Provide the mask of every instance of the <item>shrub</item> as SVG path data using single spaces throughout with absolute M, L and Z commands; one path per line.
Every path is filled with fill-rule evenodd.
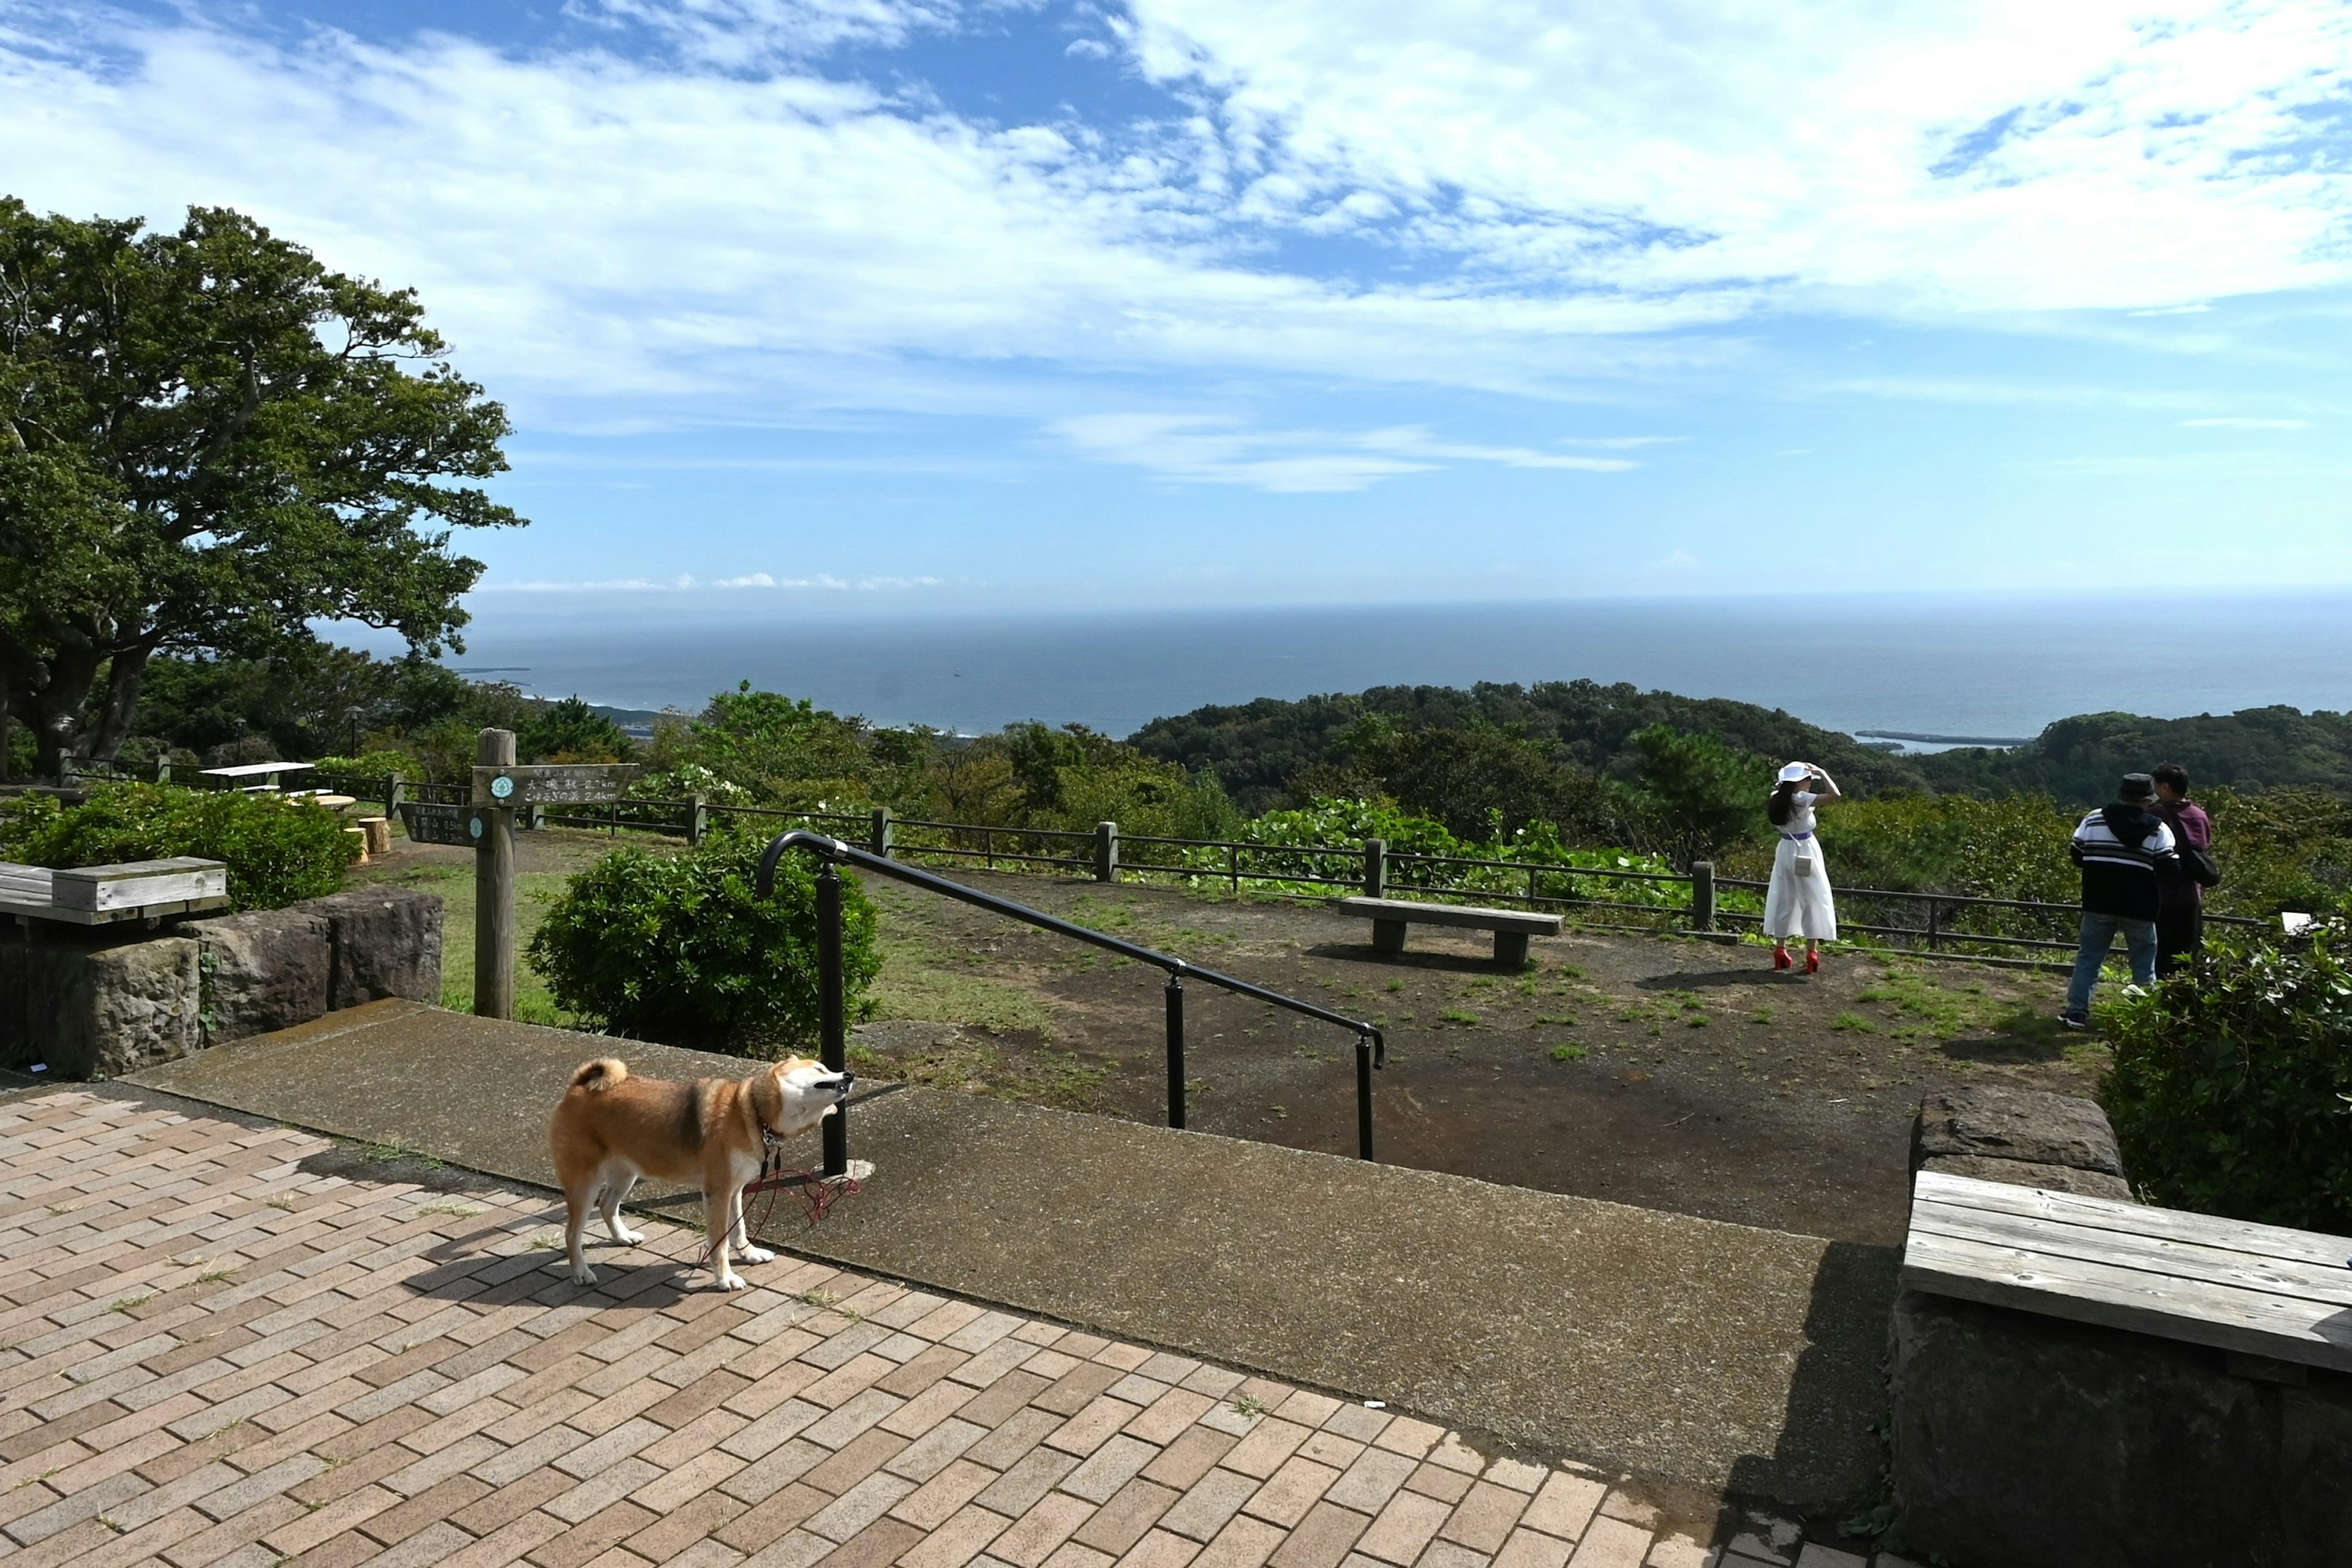
M 814 1043 L 820 1023 L 814 866 L 797 854 L 780 864 L 773 898 L 757 898 L 754 875 L 763 841 L 742 834 L 713 837 L 693 853 L 677 857 L 626 847 L 573 878 L 530 942 L 528 955 L 561 1006 L 620 1035 L 752 1057 Z M 853 880 L 843 889 L 845 991 L 853 1017 L 879 968 L 873 908 Z
M 92 785 L 85 805 L 61 808 L 47 797 L 25 797 L 0 816 L 0 858 L 51 868 L 71 868 L 186 856 L 219 860 L 227 865 L 229 895 L 238 909 L 273 908 L 336 892 L 359 847 L 340 817 L 321 808 L 275 795 L 194 791 L 145 784 Z
M 2352 1235 L 2352 922 L 2324 922 L 2306 946 L 2213 941 L 2190 968 L 2168 978 L 2148 993 L 2130 992 L 2105 1014 L 2116 1058 L 2101 1089 L 2129 1173 L 2147 1197 L 2164 1205 L 2272 1224 Z

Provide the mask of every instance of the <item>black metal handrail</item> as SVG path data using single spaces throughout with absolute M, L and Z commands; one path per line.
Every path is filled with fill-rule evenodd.
M 1374 1159 L 1371 1072 L 1385 1066 L 1385 1036 L 1375 1026 L 1081 925 L 811 831 L 796 830 L 776 836 L 765 848 L 756 877 L 761 898 L 772 896 L 776 868 L 786 852 L 803 849 L 819 856 L 818 894 L 821 1057 L 827 1068 L 845 1071 L 847 1058 L 839 866 L 845 863 L 1157 967 L 1168 975 L 1165 991 L 1169 1127 L 1185 1128 L 1183 981 L 1189 977 L 1233 993 L 1349 1030 L 1356 1035 L 1357 1100 L 1360 1159 Z M 845 1112 L 838 1111 L 824 1121 L 824 1173 L 840 1175 L 848 1170 Z

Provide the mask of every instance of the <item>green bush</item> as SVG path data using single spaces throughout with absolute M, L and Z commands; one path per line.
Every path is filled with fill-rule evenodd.
M 51 868 L 73 868 L 187 856 L 223 861 L 228 868 L 228 893 L 238 909 L 270 909 L 338 891 L 344 869 L 359 854 L 359 846 L 340 817 L 329 810 L 274 795 L 185 790 L 149 784 L 92 785 L 85 805 L 61 808 L 50 797 L 22 797 L 0 814 L 0 858 Z
M 2127 1170 L 2147 1197 L 2163 1205 L 2255 1221 L 2352 1236 L 2352 922 L 2325 921 L 2309 943 L 2283 948 L 2264 942 L 2211 941 L 2193 966 L 2145 993 L 2130 991 L 2104 1015 L 2116 1056 L 2100 1094 L 2114 1123 Z
M 819 1025 L 814 867 L 797 854 L 780 864 L 773 898 L 758 899 L 754 879 L 762 841 L 746 835 L 724 835 L 681 857 L 626 847 L 573 878 L 530 942 L 528 955 L 561 1006 L 619 1035 L 748 1056 L 770 1056 L 814 1043 Z M 853 880 L 843 889 L 845 989 L 852 1017 L 862 1015 L 862 998 L 879 969 L 873 908 Z

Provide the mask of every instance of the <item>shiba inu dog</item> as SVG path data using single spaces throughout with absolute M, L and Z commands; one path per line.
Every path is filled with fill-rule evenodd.
M 588 1061 L 574 1072 L 551 1121 L 550 1137 L 554 1168 L 567 1204 L 566 1244 L 573 1281 L 593 1286 L 598 1279 L 583 1256 L 583 1231 L 592 1206 L 598 1206 L 613 1239 L 627 1246 L 644 1238 L 623 1226 L 619 1206 L 640 1177 L 698 1185 L 704 1195 L 711 1270 L 720 1289 L 742 1289 L 746 1282 L 730 1268 L 730 1253 L 749 1265 L 770 1261 L 774 1254 L 751 1245 L 745 1228 L 741 1189 L 759 1175 L 770 1147 L 814 1126 L 846 1100 L 854 1077 L 793 1056 L 739 1080 L 709 1078 L 687 1084 L 636 1077 L 617 1058 Z

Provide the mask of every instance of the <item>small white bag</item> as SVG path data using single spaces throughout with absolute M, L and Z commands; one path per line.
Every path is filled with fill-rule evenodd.
M 1799 850 L 1792 859 L 1792 870 L 1794 875 L 1800 878 L 1810 878 L 1814 872 L 1814 859 L 1810 850 Z

